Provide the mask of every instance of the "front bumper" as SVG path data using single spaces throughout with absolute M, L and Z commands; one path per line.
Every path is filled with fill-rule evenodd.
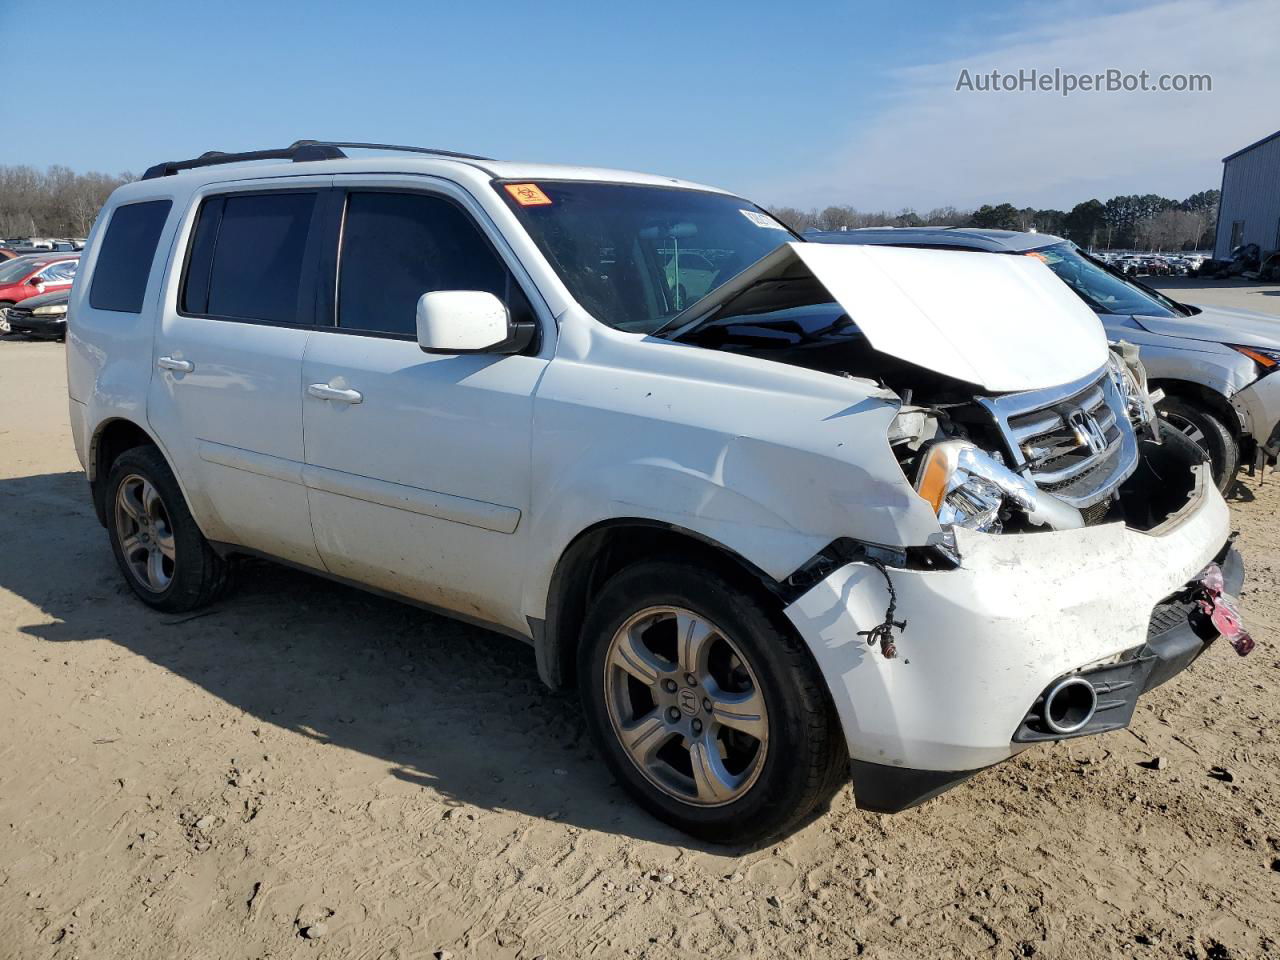
M 912 773 L 921 800 L 986 766 L 1005 760 L 1031 744 L 1014 737 L 1038 697 L 1057 678 L 1132 653 L 1146 645 L 1154 610 L 1221 554 L 1229 535 L 1228 508 L 1203 467 L 1197 467 L 1197 487 L 1189 503 L 1152 532 L 1138 532 L 1116 523 L 1068 531 L 991 536 L 958 530 L 961 567 L 948 571 L 889 569 L 897 596 L 897 616 L 908 624 L 897 640 L 898 658 L 886 659 L 856 634 L 882 621 L 889 596 L 879 571 L 859 562 L 844 566 L 791 604 L 785 612 L 812 651 L 835 702 L 855 771 L 863 765 Z M 1169 669 L 1159 668 L 1160 683 L 1191 661 L 1171 657 Z M 875 786 L 854 784 L 860 804 L 868 805 Z
M 10 308 L 5 318 L 8 328 L 7 332 L 34 337 L 53 339 L 65 337 L 66 331 L 66 315 L 36 316 L 27 312 L 20 312 Z
M 1248 432 L 1273 464 L 1280 456 L 1280 372 L 1275 372 L 1260 378 L 1234 395 L 1232 401 L 1247 427 Z

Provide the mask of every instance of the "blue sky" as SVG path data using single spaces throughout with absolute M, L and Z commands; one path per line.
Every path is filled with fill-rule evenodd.
M 276 2 L 178 3 L 68 0 L 59 16 L 58 59 L 75 83 L 52 80 L 38 89 L 66 91 L 51 117 L 32 126 L 19 115 L 41 103 L 34 89 L 0 99 L 0 128 L 29 131 L 0 145 L 0 162 L 137 172 L 157 160 L 287 143 L 299 137 L 389 141 L 447 147 L 507 158 L 577 162 L 654 171 L 722 185 L 768 204 L 850 203 L 866 210 L 1009 201 L 1022 205 L 1068 205 L 1091 195 L 1152 190 L 1178 196 L 1218 184 L 1221 156 L 1267 133 L 1278 115 L 1250 104 L 1274 103 L 1280 88 L 1274 37 L 1280 36 L 1280 4 L 1265 0 L 1085 3 L 1064 19 L 1062 5 L 1024 2 L 912 3 L 576 3 Z M 1022 66 L 1213 73 L 1213 94 L 1085 95 L 956 93 L 959 68 L 1015 70 Z M 37 5 L 0 0 L 0 35 L 19 37 Z M 50 66 L 46 54 L 31 54 L 33 74 Z M 9 65 L 28 62 L 10 46 Z

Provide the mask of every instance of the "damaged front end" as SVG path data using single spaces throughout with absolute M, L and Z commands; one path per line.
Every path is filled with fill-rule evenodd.
M 899 665 L 877 664 L 849 689 L 850 704 L 868 704 L 867 679 L 894 700 L 895 742 L 850 751 L 859 805 L 891 813 L 923 802 L 994 762 L 1035 743 L 1108 732 L 1128 726 L 1140 696 L 1184 670 L 1221 636 L 1243 657 L 1254 647 L 1237 610 L 1244 568 L 1227 537 L 1226 512 L 1198 447 L 1157 418 L 1136 351 L 1117 345 L 1104 371 L 1056 390 L 974 397 L 974 403 L 941 411 L 904 404 L 889 439 L 916 491 L 935 509 L 943 535 L 935 546 L 974 592 L 941 598 L 928 588 L 912 603 L 910 565 L 880 569 L 890 586 L 898 636 L 882 625 L 881 659 L 901 658 L 902 678 L 888 674 Z M 962 662 L 930 662 L 946 644 L 945 661 L 954 656 L 953 643 L 981 648 Z M 913 682 L 927 673 L 934 676 L 912 695 Z M 901 708 L 910 701 L 923 711 L 908 717 Z M 940 619 L 932 607 L 939 604 L 951 613 Z M 1100 581 L 1089 567 L 1110 571 Z M 1038 677 L 1033 696 L 1023 685 Z M 869 742 L 862 727 L 853 736 Z M 960 766 L 964 754 L 977 763 Z M 1022 685 L 1018 696 L 1001 695 Z
M 1197 446 L 1159 421 L 1136 350 L 1126 343 L 1108 347 L 1096 320 L 1057 279 L 1005 258 L 944 252 L 792 244 L 709 301 L 695 305 L 671 338 L 874 383 L 900 401 L 886 438 L 905 480 L 935 514 L 939 529 L 924 543 L 878 544 L 840 537 L 789 577 L 786 615 L 807 643 L 831 691 L 849 747 L 859 805 L 887 812 L 912 806 L 1040 740 L 1086 735 L 1127 724 L 1138 696 L 1185 668 L 1220 634 L 1244 654 L 1250 645 L 1234 604 L 1244 571 L 1229 541 L 1229 514 Z M 908 267 L 926 268 L 935 282 L 910 285 Z
M 1124 343 L 1114 348 L 1104 368 L 1064 387 L 997 395 L 976 394 L 971 402 L 929 407 L 903 405 L 888 437 L 903 470 L 937 515 L 944 534 L 940 547 L 958 561 L 954 533 L 957 527 L 988 533 L 1067 530 L 1119 519 L 1149 529 L 1160 507 L 1125 494 L 1142 483 L 1126 486 L 1146 461 L 1185 461 L 1194 454 L 1182 448 L 1171 455 L 1162 450 L 1162 435 L 1136 350 Z M 1170 496 L 1173 506 L 1186 500 Z

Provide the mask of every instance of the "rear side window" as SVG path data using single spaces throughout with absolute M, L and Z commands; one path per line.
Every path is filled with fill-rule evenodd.
M 423 293 L 445 290 L 480 290 L 496 294 L 508 307 L 514 322 L 533 320 L 532 310 L 512 275 L 466 212 L 447 199 L 423 194 L 379 192 L 350 192 L 343 225 L 338 294 L 338 322 L 339 328 L 415 336 L 417 302 Z
M 211 197 L 203 203 L 192 239 L 181 300 L 184 313 L 231 319 L 245 319 L 288 324 L 311 322 L 310 310 L 301 314 L 299 300 L 307 242 L 318 195 L 312 191 L 283 191 L 278 193 Z
M 115 312 L 140 313 L 160 235 L 173 203 L 166 199 L 122 205 L 113 211 L 94 268 L 89 300 L 91 308 Z

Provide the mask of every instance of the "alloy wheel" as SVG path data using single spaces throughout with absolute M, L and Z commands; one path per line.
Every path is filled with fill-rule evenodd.
M 126 567 L 139 585 L 152 593 L 161 593 L 172 584 L 175 569 L 176 545 L 168 512 L 154 485 L 146 478 L 137 474 L 129 474 L 118 485 L 115 500 L 115 521 L 118 540 Z
M 1208 454 L 1207 438 L 1201 429 L 1190 421 L 1175 414 L 1166 414 L 1165 418 L 1170 425 L 1193 441 Z
M 768 747 L 768 714 L 761 687 L 740 649 L 726 633 L 704 617 L 681 607 L 653 606 L 633 614 L 617 630 L 606 653 L 604 671 L 605 702 L 613 730 L 628 757 L 647 780 L 661 791 L 686 803 L 718 807 L 733 802 L 748 791 L 761 773 Z

